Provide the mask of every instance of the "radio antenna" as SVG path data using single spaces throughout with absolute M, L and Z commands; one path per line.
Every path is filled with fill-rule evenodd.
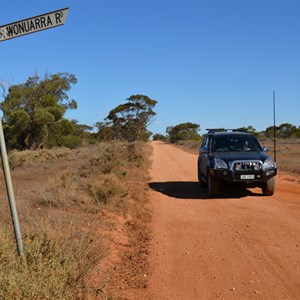
M 275 91 L 273 91 L 273 122 L 274 120 L 273 125 L 273 134 L 274 150 L 274 160 L 276 163 L 276 124 L 275 109 Z

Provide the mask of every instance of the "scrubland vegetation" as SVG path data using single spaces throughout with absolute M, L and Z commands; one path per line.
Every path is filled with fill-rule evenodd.
M 17 254 L 7 201 L 3 199 L 0 227 L 0 299 L 117 299 L 122 286 L 133 284 L 126 282 L 129 276 L 135 276 L 134 283 L 143 286 L 142 270 L 132 270 L 127 261 L 132 261 L 134 257 L 142 268 L 146 268 L 147 263 L 141 255 L 146 252 L 147 234 L 145 234 L 149 215 L 147 208 L 146 190 L 148 161 L 148 145 L 141 143 L 109 142 L 73 150 L 62 148 L 18 152 L 14 151 L 9 154 L 11 164 L 17 204 L 23 238 L 25 256 L 20 258 Z M 128 246 L 139 240 L 138 245 L 127 249 L 128 254 L 112 266 L 109 257 L 119 240 L 113 234 L 119 226 L 126 229 L 123 233 L 126 237 Z M 122 278 L 122 273 L 126 275 L 127 279 Z
M 115 299 L 123 287 L 144 287 L 146 281 L 143 275 L 147 266 L 147 226 L 150 216 L 146 207 L 147 172 L 148 168 L 148 146 L 141 141 L 147 141 L 152 134 L 146 128 L 156 114 L 153 109 L 158 102 L 145 95 L 132 95 L 124 102 L 111 110 L 103 122 L 97 122 L 93 127 L 66 118 L 66 112 L 77 108 L 77 101 L 69 98 L 68 93 L 77 80 L 74 74 L 64 73 L 46 74 L 42 77 L 35 73 L 23 83 L 11 85 L 0 81 L 1 98 L 0 107 L 3 113 L 2 121 L 9 157 L 24 243 L 25 255 L 21 258 L 17 256 L 7 201 L 3 200 L 3 210 L 0 222 L 0 299 Z M 116 247 L 123 247 L 122 252 L 125 257 L 119 257 L 117 262 L 109 263 Z M 5 195 L 4 186 L 1 193 Z
M 145 288 L 147 283 L 145 275 L 148 263 L 149 223 L 150 215 L 147 205 L 147 190 L 149 158 L 149 147 L 146 143 L 152 134 L 147 128 L 157 113 L 153 110 L 158 102 L 145 95 L 137 94 L 131 96 L 111 110 L 103 121 L 90 126 L 66 119 L 66 112 L 77 108 L 77 102 L 66 94 L 77 81 L 75 74 L 60 73 L 46 75 L 42 78 L 36 74 L 28 78 L 25 83 L 7 86 L 0 83 L 2 101 L 0 107 L 3 112 L 3 125 L 12 173 L 25 251 L 24 258 L 17 255 L 7 200 L 3 196 L 0 226 L 0 299 L 120 299 L 123 290 L 127 288 Z M 300 174 L 300 144 L 295 140 L 300 138 L 300 127 L 285 123 L 275 128 L 277 136 L 283 140 L 278 143 L 277 154 L 277 162 L 280 171 Z M 196 154 L 201 143 L 200 125 L 187 122 L 166 128 L 167 135 L 157 134 L 153 135 L 153 139 L 172 143 Z M 271 152 L 273 145 L 268 139 L 272 139 L 274 134 L 274 126 L 268 127 L 264 132 L 258 132 L 251 126 L 239 128 L 265 139 L 263 145 L 269 146 Z M 6 194 L 2 185 L 2 196 Z M 115 252 L 123 254 L 120 258 Z M 293 138 L 293 142 L 286 141 Z

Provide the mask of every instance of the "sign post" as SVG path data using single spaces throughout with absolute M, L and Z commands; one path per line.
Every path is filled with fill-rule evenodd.
M 0 27 L 0 42 L 32 33 L 43 30 L 48 29 L 59 26 L 64 25 L 69 9 L 68 7 L 63 9 L 59 10 L 48 13 L 1 26 Z M 13 221 L 14 230 L 17 246 L 18 253 L 20 256 L 24 256 L 23 248 L 23 244 L 22 240 L 20 227 L 16 207 L 14 194 L 9 165 L 4 135 L 3 130 L 2 121 L 0 118 L 0 151 L 4 174 L 12 221 Z
M 18 254 L 23 257 L 23 245 L 21 236 L 21 232 L 16 207 L 14 194 L 10 171 L 7 154 L 4 136 L 3 131 L 2 122 L 0 118 L 0 145 L 1 157 L 6 187 L 9 203 L 10 210 L 13 223 L 14 230 L 17 246 Z

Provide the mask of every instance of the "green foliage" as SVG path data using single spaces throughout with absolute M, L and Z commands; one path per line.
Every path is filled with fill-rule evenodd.
M 140 141 L 144 141 L 145 142 L 149 141 L 150 138 L 152 134 L 153 133 L 147 130 L 143 130 L 138 136 L 138 140 Z
M 0 106 L 3 111 L 3 115 L 4 127 L 8 148 L 23 150 L 33 148 L 38 148 L 42 145 L 52 145 L 53 140 L 58 140 L 52 136 L 64 132 L 64 129 L 57 129 L 67 124 L 62 122 L 65 112 L 69 109 L 73 109 L 77 108 L 77 104 L 75 100 L 70 100 L 66 92 L 71 89 L 71 85 L 77 82 L 75 75 L 64 73 L 57 73 L 59 74 L 45 75 L 42 79 L 36 75 L 29 77 L 25 83 L 10 86 L 7 94 Z
M 169 139 L 171 143 L 176 143 L 177 141 L 184 140 L 191 140 L 198 141 L 202 138 L 201 137 L 198 133 L 200 129 L 200 125 L 193 123 L 188 122 L 186 123 L 182 123 L 175 126 L 168 127 L 167 130 L 168 136 L 169 134 Z
M 97 139 L 98 137 L 99 141 L 105 142 L 113 140 L 117 138 L 118 137 L 118 133 L 116 129 L 116 127 L 110 125 L 110 124 L 103 122 L 97 122 L 95 125 L 95 126 L 98 130 L 97 135 Z
M 278 127 L 277 134 L 279 138 L 287 139 L 288 138 L 295 137 L 299 137 L 300 136 L 300 132 L 299 128 L 297 128 L 293 125 L 289 123 L 283 123 Z
M 167 127 L 166 131 L 168 135 L 170 142 L 175 143 L 179 141 L 184 141 L 191 140 L 198 141 L 202 138 L 197 132 L 199 129 L 199 125 L 187 122 L 173 126 Z M 297 127 L 289 123 L 283 123 L 280 125 L 275 127 L 275 134 L 277 138 L 282 139 L 296 139 L 300 138 L 300 126 Z M 274 126 L 267 127 L 264 131 L 258 132 L 253 126 L 249 125 L 250 126 L 237 128 L 233 130 L 249 133 L 259 138 L 263 138 L 272 139 L 274 138 Z M 164 137 L 160 135 L 154 135 L 153 138 L 155 140 L 163 140 Z M 213 129 L 215 130 L 222 131 L 226 130 L 225 128 Z
M 158 140 L 162 141 L 166 141 L 167 139 L 167 137 L 161 134 L 154 134 L 153 137 L 154 142 L 155 141 L 160 141 Z
M 32 121 L 37 125 L 46 125 L 51 122 L 54 122 L 55 118 L 55 116 L 46 110 L 45 109 L 37 108 L 34 114 L 33 115 Z
M 75 124 L 71 121 L 64 119 L 63 118 L 60 122 L 54 123 L 49 127 L 48 131 L 48 135 L 47 142 L 46 146 L 50 148 L 56 146 L 61 145 L 61 141 L 62 137 L 70 135 L 75 135 L 76 129 L 76 128 Z
M 11 120 L 14 124 L 16 129 L 19 130 L 23 130 L 28 126 L 30 122 L 30 118 L 29 114 L 25 111 L 18 109 L 11 114 Z
M 91 134 L 91 136 L 90 134 L 87 140 L 87 143 L 92 145 L 97 143 L 98 141 L 96 136 L 95 138 L 95 136 Z
M 121 104 L 116 107 L 110 111 L 106 119 L 109 122 L 105 123 L 100 123 L 96 124 L 99 130 L 99 138 L 105 140 L 110 140 L 114 139 L 125 140 L 130 142 L 138 140 L 144 140 L 149 139 L 151 134 L 147 131 L 147 127 L 152 119 L 156 114 L 153 109 L 157 102 L 156 100 L 151 99 L 147 96 L 137 94 L 139 95 L 133 95 L 128 98 L 126 103 Z
M 65 136 L 61 138 L 60 142 L 60 146 L 66 147 L 72 149 L 77 148 L 81 146 L 82 146 L 83 142 L 81 138 L 77 136 L 73 136 L 69 135 L 70 136 Z
M 284 123 L 280 125 L 275 127 L 275 134 L 277 138 L 283 139 L 296 138 L 300 138 L 300 128 L 293 125 L 289 123 Z M 270 126 L 263 132 L 263 136 L 267 138 L 274 138 L 274 126 Z
M 252 134 L 256 136 L 260 135 L 259 134 L 254 127 L 250 125 L 251 126 L 238 128 L 235 130 L 248 133 Z

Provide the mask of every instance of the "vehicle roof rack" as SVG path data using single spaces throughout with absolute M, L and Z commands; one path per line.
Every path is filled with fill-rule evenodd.
M 209 132 L 207 133 L 222 132 L 230 132 L 239 131 L 236 129 L 231 129 L 219 128 L 216 128 L 212 129 L 205 129 Z

